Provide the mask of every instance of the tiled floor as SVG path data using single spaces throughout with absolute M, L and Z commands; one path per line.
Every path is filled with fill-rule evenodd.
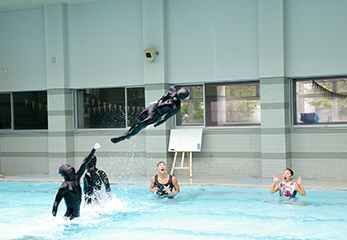
M 239 178 L 229 178 L 225 177 L 217 178 L 193 177 L 194 178 L 184 177 L 177 177 L 178 179 L 179 185 L 219 185 L 239 187 L 258 187 L 269 188 L 272 183 L 272 179 Z M 316 189 L 337 190 L 347 190 L 347 180 L 329 180 L 307 179 L 303 179 L 302 182 L 306 190 L 312 188 Z M 52 175 L 30 174 L 24 174 L 26 175 L 12 176 L 5 176 L 4 178 L 0 178 L 0 181 L 55 181 L 62 182 L 62 177 L 59 175 Z M 126 176 L 116 176 L 118 177 L 109 176 L 111 184 L 150 184 L 150 177 Z

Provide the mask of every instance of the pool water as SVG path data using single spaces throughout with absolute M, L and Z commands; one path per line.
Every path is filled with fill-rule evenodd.
M 331 239 L 346 239 L 347 233 L 347 192 L 322 190 L 306 189 L 307 196 L 288 201 L 280 198 L 277 193 L 271 195 L 268 188 L 242 188 L 219 186 L 180 186 L 181 192 L 173 199 L 158 199 L 153 193 L 149 192 L 149 185 L 111 185 L 113 196 L 112 200 L 107 200 L 105 193 L 99 205 L 81 205 L 81 217 L 71 220 L 64 219 L 65 207 L 64 200 L 59 205 L 57 217 L 52 217 L 51 213 L 55 195 L 61 183 L 57 182 L 0 182 L 0 239 L 46 239 L 144 239 L 204 239 Z

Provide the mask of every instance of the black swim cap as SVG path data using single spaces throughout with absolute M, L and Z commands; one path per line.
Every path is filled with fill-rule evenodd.
M 184 88 L 180 88 L 177 92 L 178 97 L 181 101 L 182 100 L 188 97 L 189 96 L 189 92 L 188 90 Z
M 71 179 L 75 178 L 76 174 L 75 170 L 71 165 L 67 164 L 63 164 L 59 169 L 59 174 L 63 175 L 66 180 L 73 180 Z

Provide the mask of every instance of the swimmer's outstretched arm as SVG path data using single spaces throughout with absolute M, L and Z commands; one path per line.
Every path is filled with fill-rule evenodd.
M 306 193 L 304 188 L 301 182 L 302 179 L 301 176 L 299 176 L 297 182 L 295 182 L 295 190 L 302 196 L 306 196 Z
M 86 169 L 87 164 L 90 162 L 96 150 L 100 148 L 101 147 L 99 143 L 95 143 L 94 147 L 88 155 L 83 161 L 78 171 L 77 172 L 77 176 L 78 180 L 80 180 Z
M 281 181 L 280 178 L 276 173 L 273 177 L 273 181 L 274 180 L 271 186 L 270 190 L 270 194 L 272 194 L 278 191 L 280 187 L 281 183 L 280 185 Z

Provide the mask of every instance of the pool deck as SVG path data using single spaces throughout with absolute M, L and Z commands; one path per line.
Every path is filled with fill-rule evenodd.
M 241 187 L 264 188 L 270 188 L 273 180 L 271 179 L 249 178 L 241 178 L 223 177 L 217 178 L 195 177 L 191 178 L 187 177 L 177 176 L 178 181 L 180 185 L 217 185 L 226 186 Z M 337 190 L 343 190 L 347 191 L 347 180 L 335 180 L 313 179 L 303 179 L 302 182 L 305 189 L 314 189 Z M 22 174 L 24 175 L 12 176 L 0 176 L 0 181 L 20 181 L 43 182 L 62 182 L 63 178 L 59 175 L 28 174 Z M 111 184 L 150 184 L 150 177 L 126 176 L 109 176 Z

